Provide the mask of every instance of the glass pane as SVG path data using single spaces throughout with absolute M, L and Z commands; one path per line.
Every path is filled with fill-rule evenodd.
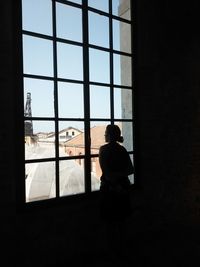
M 25 114 L 27 114 L 31 112 L 33 118 L 34 117 L 54 117 L 54 93 L 53 82 L 51 81 L 35 79 L 24 78 L 24 98 Z
M 109 47 L 109 19 L 106 17 L 93 12 L 89 12 L 89 43 L 92 44 L 104 47 Z
M 91 152 L 92 154 L 96 154 L 99 149 L 101 145 L 105 144 L 105 131 L 107 124 L 110 124 L 110 122 L 93 122 L 93 126 L 94 125 L 91 129 Z M 125 122 L 127 121 L 117 122 L 116 120 L 115 124 L 119 126 L 121 130 L 121 135 L 123 136 L 124 140 L 125 141 L 121 144 L 129 151 L 133 151 L 133 122 Z
M 82 47 L 66 44 L 61 43 L 57 43 L 57 47 L 58 53 L 57 57 L 58 67 L 58 76 L 59 78 L 63 78 L 79 80 L 83 80 L 83 64 Z
M 56 190 L 55 189 L 55 162 L 38 162 L 40 163 L 36 163 L 26 164 L 25 168 L 26 186 L 26 202 L 33 201 L 41 200 L 45 199 L 54 198 Z
M 107 125 L 111 123 L 109 122 L 102 122 L 94 121 L 92 122 L 91 123 L 91 127 L 90 131 L 91 139 L 91 154 L 98 154 L 100 146 L 104 145 L 105 143 L 105 130 Z
M 132 84 L 132 70 L 131 57 L 115 54 L 114 55 L 114 83 L 118 85 L 131 86 Z
M 81 84 L 77 84 L 60 82 L 58 84 L 58 93 L 59 113 L 59 117 L 62 118 L 83 118 L 84 116 L 83 97 L 83 85 Z
M 77 3 L 78 4 L 82 4 L 82 0 L 70 0 L 70 2 Z
M 132 185 L 133 183 L 134 185 L 134 173 L 130 175 L 129 174 L 129 179 Z M 131 161 L 132 161 L 134 167 L 134 165 L 133 154 L 130 154 Z
M 107 12 L 109 11 L 109 0 L 88 0 L 88 6 L 89 6 L 102 11 Z
M 89 53 L 90 73 L 90 81 L 100 82 L 105 83 L 109 83 L 110 81 L 110 76 L 109 57 L 109 53 L 95 49 L 89 49 Z
M 109 87 L 95 86 L 90 86 L 90 106 L 91 118 L 110 118 L 110 89 Z
M 81 9 L 58 3 L 57 4 L 56 8 L 57 14 L 56 13 L 57 23 L 57 37 L 66 39 L 70 39 L 70 40 L 82 42 L 82 13 Z
M 92 191 L 96 191 L 100 189 L 100 178 L 102 173 L 101 170 L 99 163 L 99 161 L 98 157 L 92 157 L 91 160 L 91 183 Z
M 23 35 L 23 63 L 24 73 L 29 74 L 41 75 L 46 76 L 53 76 L 53 50 L 52 41 L 46 40 L 41 38 L 37 38 L 25 35 Z
M 37 159 L 55 157 L 55 127 L 54 122 L 48 121 L 36 121 L 26 120 L 25 123 L 25 158 L 26 160 L 31 159 Z M 32 134 L 30 130 L 30 129 L 32 128 Z
M 84 163 L 83 159 L 82 161 L 78 159 L 76 160 L 61 160 L 59 164 L 60 187 L 60 196 L 72 195 L 85 192 L 84 175 Z
M 121 17 L 125 19 L 130 20 L 131 16 L 130 15 L 130 0 L 123 0 L 125 1 L 119 0 L 112 0 L 112 6 L 113 10 L 112 11 L 113 15 Z
M 115 119 L 132 119 L 132 90 L 116 88 L 114 88 L 114 115 Z
M 48 35 L 52 35 L 52 2 L 49 0 L 22 0 L 22 18 L 23 30 L 31 31 Z
M 59 122 L 59 138 L 60 152 L 59 156 L 61 157 L 68 156 L 80 156 L 85 154 L 85 149 L 84 130 L 84 123 L 82 122 L 66 121 L 63 121 Z
M 123 145 L 127 150 L 128 151 L 133 151 L 133 122 L 122 122 L 121 125 L 121 129 L 122 135 L 124 139 Z
M 130 24 L 118 21 L 119 20 L 113 20 L 113 48 L 114 50 L 118 50 L 124 52 L 131 53 L 131 28 Z

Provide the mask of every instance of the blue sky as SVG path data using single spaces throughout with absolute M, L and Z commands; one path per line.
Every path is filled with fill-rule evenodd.
M 41 38 L 35 38 L 24 34 L 23 41 L 23 55 L 24 59 L 23 63 L 24 73 L 29 74 L 43 75 L 53 77 L 53 45 L 51 40 L 45 40 Z M 52 12 L 51 8 L 52 0 L 22 0 L 22 9 L 23 29 L 52 36 Z M 32 116 L 37 117 L 54 117 L 54 105 L 53 82 L 51 81 L 24 78 L 24 93 L 26 102 L 26 92 L 31 92 L 32 100 Z M 57 42 L 58 64 L 58 77 L 72 79 L 83 81 L 83 70 L 82 47 Z M 57 14 L 57 37 L 67 39 L 78 42 L 82 42 L 82 13 L 81 9 L 57 3 L 56 6 Z M 76 118 L 83 118 L 83 84 L 77 84 L 58 82 L 59 116 L 63 118 L 71 117 Z M 109 83 L 109 53 L 90 48 L 89 53 L 90 81 Z M 109 48 L 109 26 L 108 18 L 97 14 L 93 12 L 89 12 L 89 43 Z M 109 104 L 110 102 L 109 87 L 90 86 L 90 96 L 91 118 L 109 118 L 110 112 Z M 88 0 L 89 6 L 108 12 L 108 0 Z M 115 20 L 113 23 L 113 31 L 114 49 L 120 50 L 119 22 Z M 44 122 L 34 123 L 34 131 L 53 131 L 54 127 L 53 123 Z M 120 57 L 116 55 L 114 58 L 114 82 L 120 85 Z M 116 89 L 114 97 L 116 102 L 115 111 L 116 118 L 121 118 L 121 94 L 120 89 Z M 119 0 L 113 0 L 113 14 L 117 14 L 117 9 L 119 4 Z M 78 123 L 74 122 L 74 127 L 82 127 Z M 82 0 L 70 1 L 81 4 Z M 61 122 L 60 127 L 65 127 Z

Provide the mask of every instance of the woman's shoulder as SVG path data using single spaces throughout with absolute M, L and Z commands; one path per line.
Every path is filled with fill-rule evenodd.
M 109 154 L 111 153 L 113 155 L 123 155 L 127 153 L 127 152 L 124 146 L 121 145 L 117 143 L 107 143 L 109 144 L 102 145 L 100 148 L 99 153 L 102 154 Z
M 99 152 L 103 152 L 108 150 L 108 144 L 103 144 L 105 145 L 100 146 Z
M 101 146 L 100 147 L 101 150 L 107 148 L 108 146 L 108 144 L 105 144 Z

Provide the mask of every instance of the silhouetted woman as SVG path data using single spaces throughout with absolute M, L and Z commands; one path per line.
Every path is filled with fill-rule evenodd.
M 121 132 L 120 128 L 116 125 L 107 125 L 105 133 L 105 138 L 106 144 L 100 147 L 99 154 L 99 159 L 100 165 L 102 172 L 100 189 L 101 197 L 101 208 L 100 206 L 101 217 L 105 220 L 107 227 L 107 232 L 109 240 L 108 244 L 116 245 L 119 250 L 121 245 L 121 239 L 122 238 L 125 219 L 130 215 L 131 211 L 131 207 L 129 194 L 130 190 L 130 182 L 128 176 L 133 173 L 134 169 L 129 155 L 127 151 L 123 146 L 118 143 L 123 143 L 123 137 L 121 136 Z

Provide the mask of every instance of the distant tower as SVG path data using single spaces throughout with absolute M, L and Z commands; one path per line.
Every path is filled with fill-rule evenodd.
M 31 93 L 29 92 L 28 91 L 27 95 L 25 107 L 24 112 L 24 116 L 29 118 L 29 120 L 26 120 L 25 123 L 25 136 L 33 136 L 33 127 L 32 120 L 30 118 L 32 117 L 31 102 Z

